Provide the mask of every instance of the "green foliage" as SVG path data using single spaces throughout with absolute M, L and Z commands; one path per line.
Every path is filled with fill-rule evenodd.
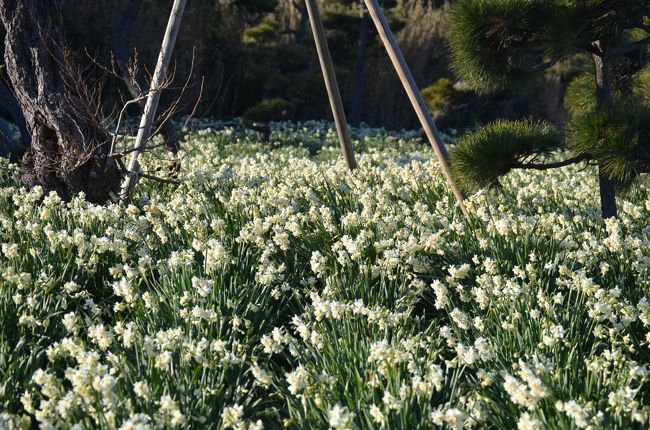
M 460 0 L 454 5 L 450 35 L 454 69 L 470 86 L 483 91 L 518 89 L 529 83 L 535 72 L 557 64 L 564 58 L 575 58 L 577 52 L 601 56 L 604 73 L 599 78 L 614 100 L 614 106 L 606 111 L 599 108 L 599 100 L 596 94 L 596 67 L 584 67 L 567 88 L 565 104 L 572 118 L 569 143 L 573 151 L 595 161 L 609 177 L 627 186 L 642 172 L 648 171 L 648 130 L 650 122 L 647 105 L 639 100 L 647 99 L 650 77 L 643 69 L 647 61 L 647 49 L 629 49 L 629 44 L 644 39 L 648 33 L 639 29 L 639 22 L 649 16 L 648 2 L 621 2 L 613 0 Z M 454 152 L 455 171 L 463 185 L 470 190 L 493 184 L 524 158 L 552 148 L 543 146 L 545 131 L 517 123 L 500 122 L 480 129 L 464 138 Z
M 454 88 L 454 82 L 446 78 L 441 78 L 434 83 L 422 89 L 421 94 L 425 101 L 430 112 L 435 113 L 441 111 L 452 102 L 456 91 Z
M 327 0 L 322 3 L 323 7 L 322 16 L 323 25 L 326 30 L 330 50 L 334 61 L 337 65 L 348 64 L 353 64 L 356 57 L 360 32 L 361 16 L 357 1 L 337 0 Z M 384 14 L 392 31 L 396 33 L 403 29 L 406 23 L 405 18 L 399 9 L 391 2 L 381 2 Z M 366 44 L 371 45 L 379 44 L 379 38 L 373 28 L 372 24 L 369 24 Z M 338 67 L 344 73 L 350 73 L 349 67 Z M 383 54 L 383 48 L 377 52 Z
M 565 96 L 565 105 L 572 117 L 588 113 L 594 111 L 597 107 L 597 103 L 595 82 L 596 78 L 592 70 L 576 76 L 569 84 Z M 646 68 L 631 78 L 620 79 L 612 85 L 612 90 L 614 98 L 620 103 L 629 100 L 633 101 L 638 100 L 650 100 L 650 68 Z
M 279 25 L 274 15 L 268 15 L 257 25 L 245 29 L 242 36 L 242 43 L 245 45 L 267 45 L 277 40 Z
M 322 20 L 325 28 L 329 29 L 338 29 L 347 30 L 353 33 L 359 25 L 360 20 L 358 11 L 347 8 L 339 7 L 332 8 L 328 8 L 323 14 Z
M 622 41 L 628 37 L 632 22 L 636 20 L 635 15 L 642 13 L 647 13 L 647 7 L 646 1 L 624 2 L 613 0 L 554 0 L 546 3 L 551 7 L 555 8 L 559 13 L 554 16 L 559 25 L 561 19 L 568 18 L 569 27 L 565 30 L 574 36 L 565 41 L 569 43 L 601 40 L 608 41 Z M 562 31 L 558 25 L 554 25 L 556 31 Z M 634 5 L 628 3 L 635 3 Z
M 246 121 L 253 114 L 266 122 L 268 118 L 285 119 L 300 119 L 317 118 L 329 115 L 329 107 L 318 61 L 308 22 L 302 20 L 304 11 L 303 1 L 278 7 L 252 20 L 248 20 L 241 33 L 241 47 L 242 61 L 238 66 L 240 70 L 231 87 L 236 88 L 233 111 L 234 115 L 242 115 Z M 345 96 L 351 97 L 352 91 L 345 91 L 352 85 L 370 86 L 363 81 L 359 84 L 354 78 L 357 65 L 361 21 L 358 1 L 348 0 L 328 0 L 320 2 L 322 17 L 337 75 Z M 263 100 L 280 98 L 292 104 L 290 116 L 269 115 L 268 104 Z M 373 49 L 378 39 L 371 37 L 373 26 L 369 26 L 365 53 L 361 56 L 370 62 L 374 56 L 386 57 L 383 50 Z M 391 6 L 385 12 L 395 32 L 403 27 L 405 22 L 391 1 L 383 6 Z
M 254 106 L 248 109 L 243 113 L 242 118 L 243 123 L 247 125 L 257 122 L 267 123 L 271 121 L 279 121 L 287 118 L 294 106 L 289 102 L 280 98 L 274 98 L 272 99 L 265 100 Z
M 596 89 L 595 83 L 596 79 L 594 72 L 591 70 L 582 73 L 574 78 L 568 86 L 565 96 L 565 106 L 573 118 L 593 111 L 597 108 Z M 612 88 L 613 96 L 620 103 L 627 101 L 632 101 L 641 100 L 650 101 L 650 68 L 647 67 L 631 77 L 623 76 L 613 83 Z
M 461 0 L 453 6 L 450 30 L 450 43 L 452 50 L 453 68 L 458 75 L 474 88 L 489 91 L 504 89 L 511 85 L 521 87 L 531 79 L 531 71 L 519 63 L 516 54 L 540 45 L 542 39 L 537 27 L 548 15 L 548 11 L 540 6 L 541 2 L 533 2 L 526 0 Z
M 596 41 L 605 41 L 612 46 L 622 45 L 632 40 L 639 40 L 638 34 L 627 30 L 634 24 L 628 9 L 622 11 L 619 2 L 603 1 L 544 0 L 540 1 L 515 0 L 461 0 L 454 5 L 450 33 L 454 70 L 478 90 L 491 91 L 523 87 L 544 64 L 552 64 L 570 54 L 578 52 Z
M 462 188 L 467 191 L 474 192 L 481 188 L 497 185 L 498 178 L 506 174 L 522 160 L 533 155 L 547 153 L 559 147 L 562 143 L 561 134 L 553 127 L 547 123 L 524 120 L 512 121 L 498 120 L 464 135 L 451 150 L 451 164 L 454 175 Z
M 309 103 L 317 104 L 318 97 L 324 92 L 322 88 L 322 78 L 318 68 L 310 69 L 309 65 L 312 60 L 312 53 L 308 48 L 291 44 L 273 42 L 275 43 L 264 46 L 254 44 L 246 47 L 247 62 L 243 68 L 240 85 L 241 89 L 237 100 L 243 111 L 259 103 L 264 99 L 279 97 L 293 103 L 297 108 Z
M 635 96 L 646 101 L 646 102 L 650 102 L 650 67 L 646 67 L 633 79 Z
M 567 134 L 567 143 L 570 150 L 578 154 L 588 154 L 595 159 L 609 177 L 617 180 L 623 185 L 628 185 L 642 172 L 647 172 L 650 166 L 650 157 L 647 151 L 650 150 L 650 109 L 647 105 L 640 102 L 628 101 L 624 103 L 618 103 L 606 110 L 594 110 L 579 116 L 569 124 Z
M 570 1 L 554 0 L 542 2 L 545 8 L 544 19 L 537 22 L 542 40 L 543 44 L 544 53 L 548 60 L 555 62 L 566 58 L 580 51 L 577 48 L 584 36 L 581 32 L 584 26 L 585 11 L 578 8 Z
M 583 73 L 572 80 L 568 86 L 565 96 L 565 105 L 572 117 L 592 111 L 595 109 L 597 104 L 595 88 L 595 76 L 591 73 Z
M 389 9 L 384 6 L 383 9 L 386 19 L 391 29 L 394 33 L 398 32 L 404 28 L 406 24 L 406 20 L 404 15 L 400 12 L 399 8 L 393 8 Z

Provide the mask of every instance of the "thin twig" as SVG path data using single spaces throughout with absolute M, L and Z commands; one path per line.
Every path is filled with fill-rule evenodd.
M 114 155 L 114 149 L 117 142 L 117 139 L 119 135 L 119 128 L 120 128 L 123 116 L 127 109 L 130 105 L 138 103 L 143 100 L 146 99 L 147 95 L 143 95 L 135 99 L 130 100 L 125 103 L 119 114 L 117 123 L 115 131 L 111 144 L 109 154 Z
M 136 173 L 140 177 L 151 180 L 163 183 L 170 184 L 179 185 L 181 181 L 170 179 L 168 179 L 157 177 L 156 176 L 141 172 Z

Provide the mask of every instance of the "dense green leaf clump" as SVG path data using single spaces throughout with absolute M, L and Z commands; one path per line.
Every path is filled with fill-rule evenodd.
M 453 67 L 457 74 L 476 90 L 487 91 L 514 89 L 521 90 L 535 76 L 535 72 L 544 68 L 551 62 L 565 55 L 576 51 L 573 43 L 566 43 L 580 37 L 576 33 L 576 18 L 580 9 L 563 1 L 541 0 L 536 1 L 520 0 L 461 0 L 453 7 L 450 31 L 450 42 L 452 50 Z
M 570 123 L 567 133 L 567 143 L 570 150 L 575 153 L 588 154 L 598 163 L 609 177 L 615 179 L 622 185 L 629 185 L 640 173 L 648 171 L 650 156 L 650 107 L 639 102 L 618 103 L 606 110 L 594 110 L 578 117 Z
M 591 52 L 593 42 L 599 40 L 609 40 L 613 46 L 622 45 L 631 39 L 638 39 L 630 28 L 629 17 L 649 7 L 643 2 L 628 7 L 627 13 L 620 13 L 621 5 L 618 1 L 559 0 L 460 0 L 454 5 L 450 30 L 453 66 L 455 72 L 477 90 L 492 91 L 524 88 L 537 72 L 569 54 L 585 50 Z
M 508 121 L 500 120 L 478 128 L 462 137 L 451 152 L 452 166 L 453 171 L 462 188 L 472 192 L 482 188 L 496 185 L 499 177 L 509 172 L 513 167 L 517 167 L 524 159 L 533 155 L 547 153 L 559 147 L 562 142 L 561 134 L 553 127 L 547 123 L 524 120 L 516 121 Z
M 530 77 L 529 72 L 514 65 L 509 49 L 517 45 L 536 43 L 537 36 L 530 33 L 529 28 L 536 19 L 538 9 L 534 3 L 526 0 L 489 0 L 487 1 L 460 1 L 453 10 L 450 30 L 453 65 L 455 71 L 462 79 L 466 80 L 474 87 L 480 89 L 502 89 L 510 82 L 524 82 Z
M 434 113 L 434 114 L 443 110 L 451 103 L 456 92 L 453 81 L 447 78 L 441 78 L 434 83 L 422 89 L 421 92 L 423 98 L 430 112 Z
M 245 29 L 242 35 L 242 43 L 246 46 L 256 46 L 254 45 L 265 46 L 275 42 L 279 31 L 279 23 L 274 15 L 269 15 L 256 25 Z
M 271 99 L 265 100 L 245 111 L 242 117 L 242 119 L 245 125 L 251 124 L 255 122 L 262 122 L 279 121 L 287 118 L 290 112 L 293 108 L 292 104 L 286 100 L 279 98 L 275 98 Z
M 595 88 L 595 78 L 593 73 L 582 73 L 570 82 L 566 90 L 564 102 L 569 114 L 573 117 L 592 111 L 596 108 L 597 102 Z
M 635 78 L 634 81 L 634 92 L 635 96 L 645 101 L 650 103 L 650 67 L 643 69 Z

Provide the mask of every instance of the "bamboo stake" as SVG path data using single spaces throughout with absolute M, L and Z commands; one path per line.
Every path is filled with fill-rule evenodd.
M 317 50 L 322 71 L 332 111 L 343 156 L 349 169 L 354 170 L 357 166 L 355 159 L 351 140 L 347 126 L 347 122 L 333 65 L 318 7 L 317 0 L 306 0 L 306 4 Z
M 448 155 L 441 137 L 429 112 L 395 38 L 379 5 L 377 0 L 364 0 L 369 12 L 396 71 L 405 89 L 414 109 L 441 166 L 444 175 L 454 195 L 463 214 L 467 217 L 468 213 L 464 201 L 464 196 L 453 179 L 447 160 Z
M 150 89 L 145 107 L 134 146 L 132 155 L 128 166 L 127 175 L 122 185 L 120 195 L 121 199 L 127 199 L 137 183 L 139 166 L 138 162 L 138 158 L 143 148 L 149 137 L 152 124 L 154 120 L 160 97 L 161 87 L 171 59 L 171 55 L 173 50 L 180 26 L 186 2 L 186 0 L 175 0 L 172 9 L 162 44 L 155 71 L 150 85 Z

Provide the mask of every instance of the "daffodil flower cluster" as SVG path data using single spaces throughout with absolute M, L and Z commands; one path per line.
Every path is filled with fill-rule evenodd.
M 641 183 L 622 197 L 619 219 L 600 220 L 593 172 L 568 166 L 550 174 L 518 170 L 506 176 L 504 189 L 482 192 L 468 198 L 469 218 L 461 217 L 430 150 L 410 133 L 365 128 L 352 130 L 359 168 L 351 174 L 339 156 L 336 135 L 330 123 L 275 124 L 268 145 L 253 132 L 229 128 L 188 132 L 180 155 L 179 187 L 142 181 L 131 203 L 89 204 L 81 195 L 67 202 L 38 188 L 21 188 L 17 166 L 0 162 L 0 428 L 122 429 L 199 428 L 258 430 L 265 428 L 398 429 L 462 428 L 583 429 L 646 428 L 650 425 L 650 227 L 650 189 Z M 166 153 L 144 158 L 144 170 L 164 172 Z

